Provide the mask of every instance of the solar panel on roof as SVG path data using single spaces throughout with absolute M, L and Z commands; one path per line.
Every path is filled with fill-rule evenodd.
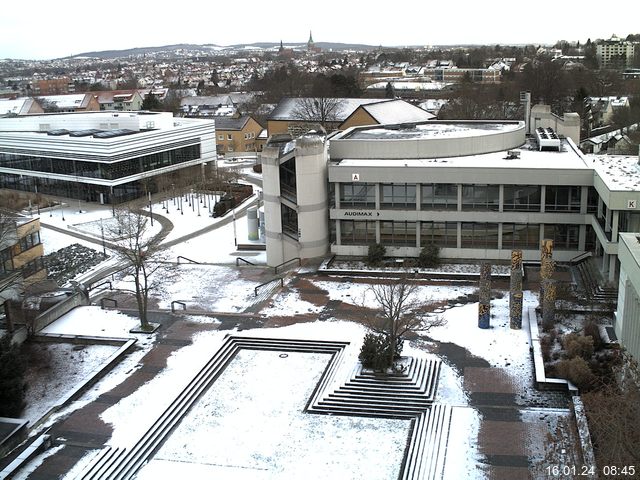
M 69 136 L 72 137 L 81 137 L 90 136 L 95 134 L 99 132 L 101 132 L 101 130 L 95 129 L 86 129 L 88 130 L 83 130 L 73 131 L 69 132 Z
M 54 136 L 59 136 L 68 134 L 70 132 L 66 129 L 55 129 L 47 132 L 47 135 Z
M 115 130 L 100 131 L 94 134 L 94 138 L 111 138 L 128 135 L 138 133 L 134 130 L 128 129 L 113 129 Z

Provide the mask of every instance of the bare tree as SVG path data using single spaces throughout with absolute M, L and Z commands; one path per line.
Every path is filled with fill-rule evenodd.
M 343 100 L 339 98 L 320 96 L 314 97 L 305 97 L 296 99 L 296 106 L 293 111 L 293 117 L 300 120 L 308 122 L 317 122 L 326 130 L 331 130 L 327 128 L 329 123 L 338 121 L 340 112 L 343 104 Z
M 366 324 L 373 332 L 386 338 L 389 346 L 388 352 L 389 356 L 387 364 L 392 366 L 397 355 L 398 340 L 404 338 L 408 333 L 427 332 L 434 327 L 445 325 L 446 321 L 443 317 L 430 315 L 425 310 L 425 301 L 418 296 L 418 284 L 410 282 L 409 278 L 405 275 L 399 279 L 387 284 L 380 284 L 372 286 L 370 290 L 373 295 L 375 306 L 378 310 L 377 314 L 366 318 Z
M 159 258 L 161 237 L 150 232 L 149 218 L 141 213 L 130 208 L 120 208 L 115 211 L 115 223 L 110 229 L 114 242 L 116 255 L 125 266 L 125 275 L 133 280 L 135 296 L 142 329 L 149 329 L 149 324 L 147 316 L 149 293 L 158 287 L 158 279 L 153 278 L 153 274 L 160 268 L 161 264 L 157 262 Z

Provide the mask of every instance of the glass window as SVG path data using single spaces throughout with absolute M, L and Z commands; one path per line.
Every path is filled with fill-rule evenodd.
M 281 204 L 281 213 L 282 227 L 283 233 L 297 240 L 299 235 L 298 228 L 298 216 L 296 211 L 286 205 Z
M 540 226 L 537 224 L 521 224 L 503 223 L 502 240 L 502 249 L 538 249 L 540 246 Z
M 340 184 L 340 204 L 341 208 L 375 208 L 375 190 L 376 184 L 372 183 L 362 183 L 357 182 L 353 183 L 344 183 Z
M 416 184 L 382 184 L 381 208 L 390 209 L 416 209 Z
M 421 245 L 425 246 L 432 243 L 441 248 L 457 248 L 457 222 L 421 222 Z
M 541 207 L 541 186 L 513 185 L 504 185 L 504 202 L 503 209 L 506 211 L 540 211 Z
M 481 185 L 471 184 L 471 185 L 462 185 L 462 210 L 487 210 L 498 211 L 499 207 L 499 185 Z
M 545 237 L 553 240 L 554 249 L 561 250 L 578 250 L 579 226 L 577 225 L 557 224 L 553 225 L 547 224 L 544 229 Z
M 461 248 L 480 248 L 485 249 L 489 248 L 494 249 L 498 248 L 498 223 L 479 223 L 463 222 L 461 226 Z
M 458 188 L 457 184 L 421 184 L 421 208 L 424 210 L 457 210 L 458 194 L 457 196 Z
M 380 221 L 380 228 L 381 242 L 383 245 L 402 246 L 416 246 L 416 222 L 394 221 Z
M 281 164 L 279 168 L 280 178 L 280 190 L 283 197 L 295 202 L 297 197 L 296 176 L 296 166 L 295 157 L 294 157 Z
M 341 223 L 341 244 L 348 245 L 366 245 L 376 243 L 376 228 L 375 221 L 364 221 L 342 220 Z
M 546 186 L 545 203 L 545 211 L 552 212 L 580 212 L 580 199 L 581 187 L 577 186 Z

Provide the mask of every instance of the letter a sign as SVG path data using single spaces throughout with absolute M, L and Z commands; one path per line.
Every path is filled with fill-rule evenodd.
M 360 181 L 360 177 L 358 173 L 353 173 L 352 176 L 352 180 L 353 182 L 357 182 Z

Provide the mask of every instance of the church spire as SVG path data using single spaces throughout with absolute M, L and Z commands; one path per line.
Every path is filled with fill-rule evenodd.
M 310 46 L 314 44 L 313 38 L 312 37 L 312 33 L 310 29 L 309 41 L 308 39 L 308 45 L 310 45 Z

